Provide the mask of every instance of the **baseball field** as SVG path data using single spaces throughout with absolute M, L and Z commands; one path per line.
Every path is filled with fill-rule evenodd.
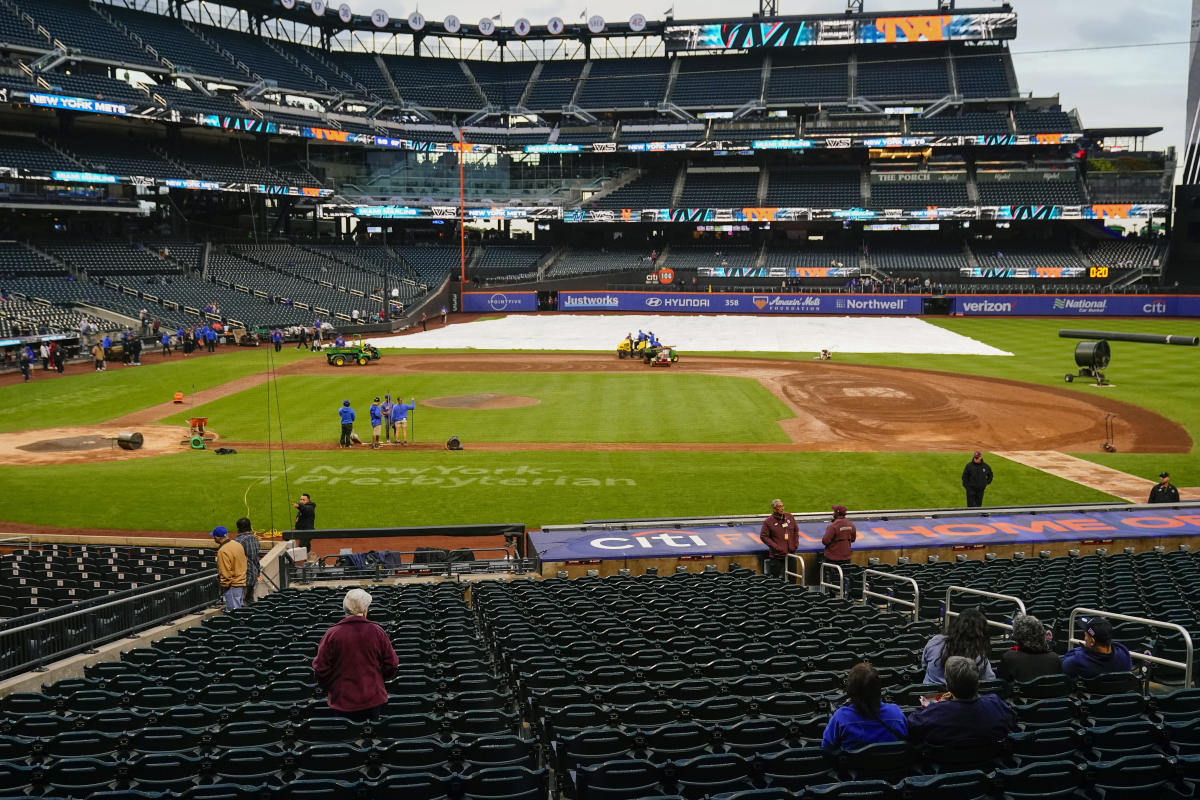
M 1056 336 L 1067 320 L 946 318 L 931 325 L 1012 355 L 954 355 L 942 353 L 836 352 L 832 362 L 813 361 L 813 351 L 696 353 L 680 340 L 680 362 L 659 370 L 605 352 L 392 348 L 366 367 L 331 367 L 322 356 L 294 349 L 230 348 L 211 356 L 147 358 L 142 367 L 70 368 L 65 376 L 38 370 L 29 384 L 10 374 L 0 381 L 0 516 L 5 530 L 110 530 L 198 534 L 248 513 L 259 529 L 291 527 L 291 502 L 307 491 L 318 505 L 318 528 L 523 521 L 528 527 L 605 518 L 764 513 L 771 498 L 782 497 L 792 511 L 817 511 L 837 502 L 858 510 L 962 505 L 960 473 L 972 450 L 983 450 L 997 477 L 985 498 L 990 506 L 1142 499 L 1161 470 L 1169 470 L 1186 497 L 1200 497 L 1200 464 L 1192 443 L 1200 428 L 1196 348 L 1114 343 L 1108 387 L 1065 381 L 1075 343 Z M 407 447 L 339 449 L 337 409 L 348 398 L 357 413 L 356 432 L 369 442 L 368 405 L 384 394 L 416 400 Z M 1106 320 L 1095 325 L 1111 330 L 1198 335 L 1196 320 Z M 204 451 L 184 445 L 190 417 L 207 417 L 213 440 Z M 111 438 L 123 431 L 141 431 L 147 444 L 135 452 L 116 449 Z M 463 452 L 443 449 L 451 434 L 462 439 Z M 1111 414 L 1113 454 L 1103 451 Z M 396 340 L 419 346 L 417 335 Z M 238 452 L 216 456 L 220 445 Z

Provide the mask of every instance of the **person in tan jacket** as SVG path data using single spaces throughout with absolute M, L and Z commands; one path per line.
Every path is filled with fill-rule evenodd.
M 243 607 L 247 573 L 247 561 L 244 549 L 235 537 L 230 537 L 227 528 L 218 525 L 211 534 L 218 545 L 216 556 L 220 587 L 227 611 Z
M 91 354 L 93 355 L 95 371 L 105 371 L 106 367 L 105 361 L 106 357 L 104 349 L 102 345 L 98 343 L 91 348 Z

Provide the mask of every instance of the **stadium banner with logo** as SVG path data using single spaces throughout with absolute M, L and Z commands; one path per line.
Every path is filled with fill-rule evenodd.
M 879 521 L 871 520 L 855 521 L 858 533 L 854 547 L 859 550 L 943 547 L 978 545 L 1044 544 L 1097 539 L 1151 538 L 1200 535 L 1200 509 L 1145 509 L 1125 511 L 1075 512 L 952 517 Z M 727 556 L 764 553 L 766 549 L 759 537 L 760 525 L 713 526 L 681 528 L 612 531 L 565 528 L 530 532 L 531 543 L 542 561 L 675 557 L 687 555 Z M 823 551 L 821 540 L 827 521 L 799 523 L 799 553 Z
M 922 297 L 918 295 L 866 294 L 804 294 L 670 293 L 626 291 L 563 291 L 558 293 L 558 311 L 634 311 L 707 313 L 790 314 L 855 314 L 918 315 L 922 313 Z
M 803 47 L 826 45 L 887 44 L 954 41 L 990 41 L 1016 38 L 1017 16 L 1013 11 L 958 14 L 925 14 L 886 16 L 833 16 L 823 19 L 799 19 L 765 22 L 720 22 L 689 24 L 668 24 L 662 34 L 668 52 L 681 51 Z
M 462 296 L 462 307 L 464 312 L 515 312 L 538 311 L 538 300 L 537 293 L 532 291 L 519 291 L 517 292 L 465 292 Z
M 1200 296 L 1194 295 L 966 295 L 951 297 L 951 314 L 963 316 L 1120 316 L 1143 317 L 1200 317 Z

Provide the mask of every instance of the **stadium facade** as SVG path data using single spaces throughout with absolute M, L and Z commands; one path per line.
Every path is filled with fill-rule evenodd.
M 516 20 L 512 26 L 373 14 L 320 2 L 170 3 L 159 13 L 82 0 L 9 0 L 0 6 L 3 213 L 13 241 L 0 245 L 0 274 L 11 296 L 58 309 L 47 329 L 69 325 L 81 303 L 123 315 L 150 302 L 163 321 L 200 322 L 213 304 L 248 324 L 306 324 L 314 314 L 347 323 L 376 314 L 411 315 L 461 275 L 476 283 L 518 283 L 531 289 L 708 288 L 732 291 L 862 288 L 997 293 L 1134 291 L 1158 284 L 1166 265 L 1164 239 L 1176 154 L 1146 150 L 1141 142 L 1158 127 L 1090 128 L 1057 98 L 1022 94 L 1009 50 L 1019 22 L 1012 6 L 721 20 Z

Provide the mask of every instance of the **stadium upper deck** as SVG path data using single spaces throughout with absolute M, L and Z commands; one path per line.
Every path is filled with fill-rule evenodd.
M 173 16 L 83 0 L 1 0 L 0 5 L 0 99 L 8 133 L 42 135 L 0 139 L 0 173 L 23 183 L 15 194 L 45 194 L 47 181 L 93 187 L 89 205 L 131 210 L 133 196 L 114 187 L 155 185 L 161 190 L 248 192 L 323 200 L 335 216 L 373 205 L 370 216 L 415 219 L 447 216 L 457 200 L 457 152 L 467 164 L 467 202 L 500 209 L 500 216 L 592 222 L 739 219 L 738 209 L 769 208 L 769 219 L 910 217 L 979 218 L 1150 216 L 1164 207 L 1169 154 L 1106 170 L 1095 193 L 1086 170 L 1039 171 L 1042 160 L 1062 164 L 1100 141 L 1054 99 L 1021 95 L 1007 44 L 1017 33 L 1012 7 L 874 15 L 840 13 L 764 20 L 606 21 L 494 24 L 360 16 L 289 1 L 173 5 Z M 722 183 L 702 170 L 726 168 L 733 154 L 762 178 L 711 200 L 703 187 Z M 664 184 L 653 208 L 615 204 L 622 184 L 639 177 Z M 806 190 L 823 183 L 829 168 L 858 169 L 833 196 Z M 207 128 L 227 135 L 223 147 L 192 135 Z M 73 136 L 75 119 L 85 119 L 98 135 Z M 150 143 L 131 154 L 127 141 Z

